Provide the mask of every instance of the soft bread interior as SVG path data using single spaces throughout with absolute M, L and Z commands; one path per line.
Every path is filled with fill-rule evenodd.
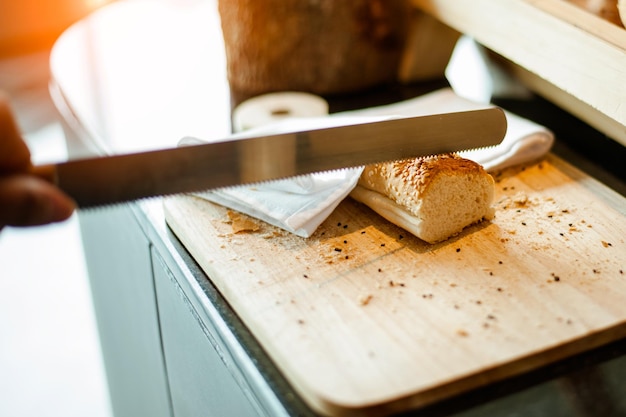
M 352 191 L 351 196 L 356 200 L 365 204 L 384 218 L 408 231 L 426 242 L 433 243 L 439 242 L 457 234 L 470 225 L 493 217 L 494 180 L 479 164 L 451 155 L 397 163 L 378 164 L 366 167 L 357 187 Z

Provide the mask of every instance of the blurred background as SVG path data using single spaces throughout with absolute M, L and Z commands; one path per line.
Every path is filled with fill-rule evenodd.
M 86 416 L 97 417 L 110 417 L 111 413 L 96 327 L 77 220 L 75 216 L 66 222 L 56 225 L 26 229 L 6 228 L 0 232 L 0 415 L 10 417 Z M 48 91 L 50 50 L 58 36 L 72 24 L 108 2 L 104 0 L 0 0 L 0 89 L 8 93 L 21 130 L 37 163 L 67 159 L 64 135 Z

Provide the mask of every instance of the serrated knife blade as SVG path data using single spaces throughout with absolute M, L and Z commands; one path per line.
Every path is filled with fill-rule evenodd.
M 488 109 L 403 118 L 281 134 L 235 139 L 154 151 L 89 158 L 33 167 L 35 174 L 52 182 L 74 199 L 80 208 L 108 205 L 150 197 L 192 192 L 267 181 L 307 174 L 394 160 L 468 150 L 498 145 L 506 133 L 506 117 L 502 109 L 496 107 Z

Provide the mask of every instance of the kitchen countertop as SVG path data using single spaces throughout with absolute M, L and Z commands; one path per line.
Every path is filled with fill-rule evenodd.
M 211 11 L 212 2 L 190 2 L 179 8 L 167 2 L 137 2 L 112 5 L 70 29 L 60 40 L 54 50 L 51 63 L 53 77 L 51 91 L 64 117 L 72 127 L 81 133 L 82 143 L 70 143 L 74 155 L 120 152 L 175 146 L 179 138 L 185 136 L 209 137 L 224 136 L 230 131 L 230 102 L 219 39 L 217 21 Z M 621 415 L 626 409 L 625 398 L 615 396 L 601 384 L 593 384 L 602 375 L 609 374 L 614 382 L 626 379 L 626 341 L 621 340 L 548 366 L 460 396 L 423 410 L 425 415 L 449 415 L 471 408 L 462 415 L 482 412 L 499 407 L 514 407 L 532 394 L 541 399 L 550 393 L 554 386 L 565 386 L 582 415 Z M 292 414 L 314 415 L 274 365 L 265 352 L 186 249 L 166 224 L 161 201 L 156 199 L 130 204 L 139 225 L 169 265 L 174 265 L 181 277 L 181 289 L 201 308 L 220 330 L 230 349 L 229 353 L 243 369 L 253 369 L 269 381 L 269 385 Z M 624 158 L 626 151 L 623 147 L 545 100 L 535 97 L 529 100 L 499 99 L 495 103 L 552 129 L 556 135 L 555 153 L 624 196 L 626 192 Z M 353 95 L 328 97 L 331 112 L 389 103 L 416 96 L 446 85 L 445 80 L 412 85 L 392 85 Z M 180 49 L 172 33 L 190 40 Z M 136 19 L 143 17 L 142 32 L 134 31 Z M 172 30 L 165 33 L 160 29 L 165 21 Z

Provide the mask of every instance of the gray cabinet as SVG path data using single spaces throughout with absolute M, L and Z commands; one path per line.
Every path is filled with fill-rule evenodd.
M 129 206 L 119 206 L 114 208 L 81 212 L 79 216 L 90 281 L 114 415 L 118 417 L 172 417 L 168 385 L 161 348 L 161 340 L 151 263 L 150 243 L 140 228 Z
M 177 280 L 158 253 L 153 249 L 153 267 L 163 342 L 163 349 L 171 392 L 173 409 L 175 417 L 213 416 L 218 417 L 232 416 L 249 417 L 263 415 L 261 411 L 254 406 L 255 402 L 246 388 L 239 386 L 220 354 L 222 349 L 215 338 L 219 338 L 209 324 L 202 322 L 198 313 L 181 288 Z
M 241 345 L 231 342 L 232 336 L 225 322 L 207 315 L 217 314 L 195 299 L 190 301 L 189 279 L 176 262 L 168 264 L 161 255 L 148 231 L 142 227 L 147 221 L 137 218 L 143 214 L 132 204 L 99 210 L 81 212 L 79 217 L 102 348 L 113 410 L 115 417 L 193 417 L 197 416 L 224 417 L 232 416 L 243 417 L 284 416 L 288 414 Z

